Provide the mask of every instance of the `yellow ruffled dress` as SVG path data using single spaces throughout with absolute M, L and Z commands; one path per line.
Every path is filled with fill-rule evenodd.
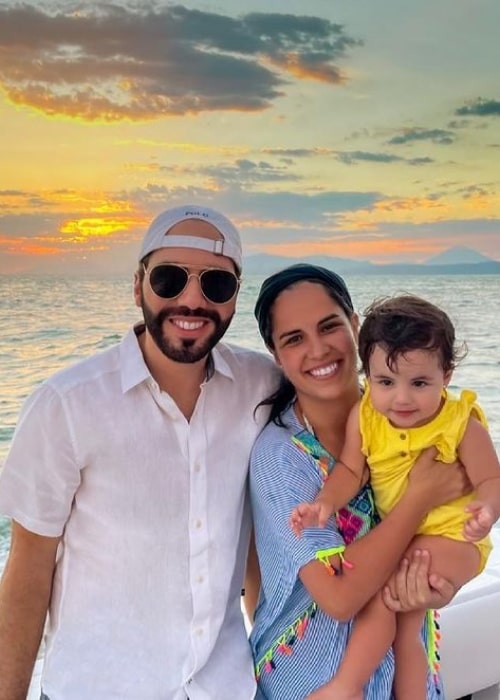
M 369 386 L 367 384 L 360 405 L 360 428 L 362 439 L 362 449 L 370 469 L 371 481 L 377 507 L 381 517 L 385 517 L 398 501 L 406 488 L 407 477 L 421 451 L 433 445 L 438 449 L 438 461 L 450 463 L 457 459 L 457 449 L 463 437 L 469 419 L 472 415 L 487 428 L 486 419 L 482 410 L 476 403 L 476 393 L 464 389 L 458 397 L 444 390 L 442 407 L 438 415 L 426 425 L 407 429 L 394 427 L 387 418 L 374 409 L 370 396 Z M 466 505 L 474 499 L 473 493 L 430 511 L 418 530 L 417 534 L 437 535 L 464 542 L 463 531 L 464 523 L 470 517 L 464 510 Z M 475 543 L 481 554 L 481 571 L 484 566 L 492 546 L 489 537 Z

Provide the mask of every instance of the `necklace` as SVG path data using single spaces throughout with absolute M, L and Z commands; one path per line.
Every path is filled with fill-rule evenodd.
M 315 432 L 310 422 L 307 417 L 303 412 L 302 414 L 304 423 L 307 430 L 315 437 L 316 437 Z
M 297 401 L 296 405 L 298 410 L 300 414 L 299 419 L 300 417 L 305 427 L 309 433 L 315 437 L 316 437 L 316 435 L 314 429 L 311 424 L 309 420 L 303 411 L 301 407 Z

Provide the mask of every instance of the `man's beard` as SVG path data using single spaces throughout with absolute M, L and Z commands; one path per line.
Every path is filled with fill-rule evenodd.
M 183 306 L 165 308 L 157 314 L 153 313 L 146 303 L 143 298 L 141 302 L 145 325 L 155 343 L 164 355 L 175 362 L 184 363 L 195 363 L 206 357 L 223 336 L 231 323 L 234 313 L 227 319 L 223 321 L 218 313 L 213 310 L 199 308 L 194 310 Z M 188 318 L 193 317 L 210 319 L 215 325 L 214 331 L 204 340 L 191 339 L 177 340 L 177 347 L 164 335 L 163 326 L 165 320 L 172 316 Z

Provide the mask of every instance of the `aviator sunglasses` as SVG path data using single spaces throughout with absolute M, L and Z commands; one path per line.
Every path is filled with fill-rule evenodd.
M 147 269 L 143 263 L 144 272 L 148 277 L 150 286 L 155 295 L 164 299 L 174 299 L 180 296 L 186 288 L 191 277 L 197 278 L 204 298 L 211 304 L 224 304 L 234 299 L 240 284 L 240 280 L 235 273 L 225 269 L 211 268 L 204 269 L 197 273 L 190 272 L 187 268 L 175 263 L 161 263 Z

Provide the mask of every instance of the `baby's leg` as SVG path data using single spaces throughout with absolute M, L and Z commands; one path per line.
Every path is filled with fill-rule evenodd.
M 413 540 L 405 556 L 410 558 L 415 550 L 427 550 L 431 557 L 431 573 L 439 574 L 453 584 L 456 592 L 466 583 L 479 574 L 481 563 L 481 554 L 476 545 L 470 542 L 460 541 L 441 536 L 425 535 L 417 535 Z
M 377 593 L 367 604 L 356 617 L 353 629 L 343 659 L 337 672 L 332 680 L 309 696 L 307 700 L 363 700 L 363 688 L 383 659 L 394 639 L 395 633 L 395 616 L 384 604 L 380 593 Z
M 396 700 L 426 700 L 426 679 L 428 668 L 427 658 L 421 640 L 421 632 L 425 611 L 398 614 L 396 635 L 394 646 L 396 668 L 394 688 Z M 431 554 L 431 571 L 449 580 L 457 590 L 479 573 L 480 563 L 480 553 L 475 545 L 438 536 L 423 535 L 415 537 L 405 556 L 409 557 L 417 549 L 426 549 Z
M 396 700 L 427 700 L 427 679 L 428 665 L 427 656 L 420 636 L 426 612 L 418 610 L 411 612 L 397 614 L 397 621 L 396 636 L 394 642 L 395 667 L 394 692 Z

